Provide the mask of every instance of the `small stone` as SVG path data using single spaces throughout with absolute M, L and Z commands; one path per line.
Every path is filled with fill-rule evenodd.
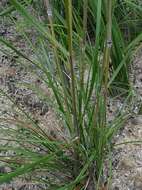
M 137 118 L 138 123 L 141 124 L 142 124 L 142 115 L 138 115 Z
M 132 118 L 131 121 L 132 124 L 134 125 L 138 125 L 139 123 L 137 119 L 136 118 Z
M 130 158 L 126 158 L 122 160 L 119 165 L 120 168 L 126 170 L 130 170 L 136 166 L 135 161 Z
M 5 173 L 5 168 L 6 167 L 2 166 L 0 168 L 0 173 Z
M 137 117 L 131 119 L 131 123 L 134 125 L 137 125 L 142 124 L 142 115 L 138 115 Z
M 142 173 L 140 173 L 136 175 L 134 179 L 134 189 L 138 190 L 142 190 Z
M 6 166 L 5 168 L 5 172 L 8 173 L 10 173 L 12 171 L 11 168 Z
M 0 173 L 10 173 L 11 172 L 11 168 L 10 168 L 6 166 L 1 166 L 0 169 Z
M 116 186 L 115 185 L 114 190 L 119 190 L 119 188 L 120 187 Z

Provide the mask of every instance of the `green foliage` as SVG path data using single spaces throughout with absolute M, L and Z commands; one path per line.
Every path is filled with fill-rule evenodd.
M 17 128 L 15 129 L 10 128 L 8 129 L 2 128 L 1 133 L 10 135 L 8 140 L 16 142 L 17 147 L 5 146 L 0 149 L 13 150 L 16 155 L 9 158 L 5 157 L 3 161 L 9 164 L 14 169 L 11 173 L 0 176 L 0 183 L 7 182 L 20 175 L 35 171 L 45 171 L 49 177 L 44 182 L 48 183 L 48 188 L 61 189 L 77 189 L 79 184 L 83 190 L 86 185 L 89 178 L 94 184 L 98 189 L 103 175 L 103 168 L 104 160 L 111 146 L 111 140 L 123 124 L 129 115 L 120 112 L 110 124 L 107 118 L 107 102 L 109 91 L 119 93 L 113 90 L 113 84 L 122 89 L 127 89 L 125 96 L 129 95 L 128 63 L 132 52 L 135 47 L 142 40 L 142 34 L 137 35 L 127 46 L 125 40 L 123 33 L 120 27 L 120 19 L 117 14 L 118 7 L 121 8 L 117 2 L 112 0 L 105 1 L 101 0 L 96 1 L 92 0 L 74 1 L 67 0 L 59 2 L 54 0 L 52 5 L 48 0 L 45 1 L 45 8 L 48 14 L 44 17 L 49 21 L 40 20 L 20 3 L 16 0 L 11 0 L 11 6 L 20 13 L 23 18 L 24 26 L 36 31 L 37 37 L 34 44 L 28 35 L 20 27 L 20 31 L 36 57 L 35 59 L 29 57 L 19 50 L 12 44 L 0 36 L 0 42 L 10 48 L 19 56 L 30 64 L 34 65 L 43 73 L 41 79 L 53 92 L 56 101 L 55 106 L 63 120 L 63 126 L 68 136 L 59 140 L 47 133 L 26 113 L 18 106 L 19 111 L 23 113 L 24 117 L 24 121 L 17 119 L 7 119 L 1 118 L 1 122 L 14 124 Z M 125 5 L 134 6 L 136 11 L 139 7 L 132 2 L 125 1 Z M 0 93 L 13 101 L 6 93 L 0 90 Z M 112 73 L 110 73 L 109 65 L 112 65 Z M 38 93 L 38 88 L 31 88 Z M 44 153 L 37 151 L 42 148 Z M 51 174 L 53 174 L 55 180 L 53 180 Z M 95 96 L 95 100 L 91 99 Z
M 11 5 L 10 1 L 9 3 L 10 5 L 5 9 L 1 11 L 0 16 L 6 16 L 10 14 L 14 11 L 15 11 L 15 7 L 12 5 Z M 33 3 L 31 2 L 34 0 L 28 0 L 24 1 L 26 0 L 21 0 L 20 2 L 23 6 L 27 6 Z

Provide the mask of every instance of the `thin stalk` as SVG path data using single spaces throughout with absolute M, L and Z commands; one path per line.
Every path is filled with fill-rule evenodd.
M 72 108 L 73 114 L 73 118 L 74 128 L 78 137 L 80 136 L 80 132 L 78 126 L 77 114 L 76 101 L 76 92 L 75 81 L 75 77 L 73 61 L 73 48 L 72 37 L 73 33 L 72 28 L 72 0 L 65 0 L 66 17 L 67 21 L 67 25 L 68 41 L 69 58 L 70 69 L 71 75 L 71 90 L 72 98 L 72 102 L 73 110 Z
M 76 97 L 77 93 L 75 83 L 75 75 L 74 71 L 73 56 L 73 41 L 72 36 L 73 38 L 72 21 L 72 0 L 65 0 L 65 9 L 66 13 L 67 29 L 68 39 L 67 37 L 68 42 L 69 60 L 70 69 L 71 77 L 71 87 L 72 105 L 72 112 L 73 116 L 74 130 L 75 136 L 76 134 L 79 138 L 79 142 L 80 140 L 80 132 L 78 124 L 77 111 L 77 106 Z M 75 143 L 74 151 L 74 155 L 76 160 L 75 165 L 73 171 L 75 177 L 78 173 L 79 165 L 79 158 L 78 149 L 75 147 L 78 146 L 78 142 Z
M 84 0 L 83 9 L 83 36 L 81 46 L 82 53 L 81 56 L 82 60 L 81 58 L 81 86 L 83 89 L 84 83 L 84 73 L 85 69 L 84 65 L 85 67 L 84 62 L 85 55 L 84 57 L 85 53 L 86 38 L 87 28 L 87 18 L 88 4 L 88 0 Z
M 96 6 L 97 10 L 95 11 L 97 11 L 96 24 L 95 40 L 95 47 L 93 59 L 92 73 L 91 82 L 89 86 L 88 93 L 87 102 L 89 101 L 93 91 L 94 86 L 94 82 L 96 78 L 96 73 L 97 75 L 99 66 L 98 64 L 98 57 L 100 45 L 100 37 L 99 37 L 101 33 L 101 29 L 102 15 L 102 0 L 98 0 L 97 2 L 96 0 Z
M 61 69 L 61 66 L 59 62 L 58 54 L 56 46 L 52 45 L 52 47 L 54 55 L 55 61 L 57 68 L 58 73 L 61 80 L 62 85 L 64 93 L 64 97 L 65 103 L 66 112 L 65 114 L 67 118 L 69 125 L 68 124 L 70 132 L 72 133 L 73 131 L 73 126 L 70 115 L 68 109 L 68 101 L 67 97 L 69 97 L 69 95 L 67 89 L 64 87 L 66 86 L 65 83 L 63 73 Z M 54 29 L 53 22 L 53 18 L 51 5 L 49 1 L 50 0 L 44 0 L 44 1 L 47 11 L 48 18 L 49 24 L 50 27 L 49 27 L 51 35 L 54 39 L 56 39 Z
M 98 58 L 99 50 L 100 40 L 98 36 L 100 36 L 101 31 L 101 27 L 102 11 L 102 0 L 98 0 L 97 3 L 97 13 L 96 24 L 96 28 L 95 41 L 96 39 L 95 46 L 95 50 L 93 69 L 93 74 L 94 72 L 93 76 L 95 74 L 94 71 L 100 72 L 98 68 L 99 67 L 98 64 Z M 93 111 L 94 113 L 93 123 L 94 121 L 94 127 L 96 127 L 98 117 L 97 119 L 97 115 L 99 110 L 99 103 L 100 93 L 99 95 L 97 94 L 95 110 Z M 93 89 L 94 86 L 94 81 L 92 80 L 93 82 L 90 82 L 93 84 L 90 84 L 91 89 L 90 87 L 89 91 L 88 100 L 90 99 Z M 96 65 L 96 69 L 95 67 Z
M 83 143 L 85 143 L 85 139 L 84 135 L 83 130 L 84 123 L 83 122 L 82 115 L 84 115 L 83 112 L 83 104 L 84 88 L 84 81 L 85 65 L 85 53 L 86 41 L 87 25 L 87 20 L 88 4 L 88 0 L 84 0 L 83 9 L 83 34 L 81 40 L 81 45 L 80 43 L 81 48 L 80 63 L 80 90 L 79 94 L 80 92 L 79 101 L 79 124 L 82 139 Z
M 100 82 L 101 86 L 100 92 L 101 92 L 103 96 L 102 99 L 99 94 L 97 97 L 97 104 L 95 109 L 94 120 L 98 126 L 102 128 L 106 127 L 106 112 L 107 102 L 108 90 L 107 83 L 108 85 L 109 70 L 110 52 L 112 44 L 112 0 L 108 0 L 108 4 L 106 4 L 106 23 L 107 21 L 106 30 L 106 40 L 105 44 L 103 60 L 102 77 Z M 106 145 L 103 134 L 101 134 L 101 135 L 97 141 L 96 144 L 98 151 L 97 150 L 98 157 L 96 160 L 96 166 L 97 170 L 96 175 L 96 180 L 98 181 L 98 185 L 100 182 L 100 178 L 102 175 L 102 166 L 104 155 L 104 146 Z M 103 110 L 102 109 L 102 102 L 104 107 L 103 114 L 99 115 L 98 116 L 99 111 Z M 99 122 L 98 124 L 96 120 L 97 116 L 99 120 Z M 96 125 L 95 127 L 97 127 Z M 105 129 L 101 129 L 103 130 Z
M 107 11 L 106 9 L 107 16 L 106 14 L 107 22 L 107 27 L 106 25 L 107 32 L 106 41 L 104 53 L 103 62 L 103 67 L 104 79 L 103 83 L 104 81 L 104 91 L 103 89 L 104 97 L 105 107 L 106 109 L 107 100 L 108 90 L 107 83 L 108 85 L 109 72 L 109 68 L 110 54 L 112 43 L 112 0 L 108 0 L 108 5 L 106 5 Z M 106 123 L 106 114 L 105 117 L 104 126 Z

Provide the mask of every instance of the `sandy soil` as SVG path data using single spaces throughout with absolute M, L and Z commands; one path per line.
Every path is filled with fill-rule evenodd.
M 32 114 L 33 118 L 37 120 L 42 125 L 44 129 L 54 135 L 60 134 L 60 137 L 64 135 L 62 129 L 59 130 L 60 121 L 56 114 L 51 107 L 49 103 L 39 99 L 32 91 L 25 88 L 17 85 L 17 82 L 28 82 L 40 86 L 47 95 L 52 97 L 50 89 L 44 86 L 37 76 L 29 72 L 29 67 L 23 65 L 17 64 L 18 57 L 12 53 L 10 57 L 1 52 L 0 55 L 0 88 L 5 90 L 11 97 L 27 111 Z M 128 144 L 122 144 L 115 147 L 112 156 L 112 185 L 111 190 L 142 190 L 142 143 L 130 143 Z M 142 115 L 137 115 L 139 105 L 141 101 L 142 93 L 142 50 L 138 52 L 133 61 L 132 83 L 134 84 L 137 96 L 139 100 L 136 105 L 134 109 L 134 117 L 128 121 L 126 125 L 122 131 L 115 137 L 115 143 L 118 144 L 128 141 L 135 141 L 142 140 Z M 47 188 L 39 185 L 34 185 L 22 180 L 17 180 L 10 184 L 0 185 L 0 190 L 24 190 L 28 189 L 35 190 L 39 189 L 39 190 Z M 12 26 L 4 25 L 1 22 L 1 29 L 0 33 L 4 36 L 13 41 L 16 45 L 21 47 L 28 52 L 28 48 L 26 48 L 23 41 L 21 41 L 20 36 L 17 36 L 15 30 Z M 0 117 L 10 117 L 17 113 L 14 110 L 14 105 L 8 100 L 4 96 L 0 96 Z M 0 163 L 0 172 L 5 173 L 9 172 L 9 168 Z M 110 117 L 114 110 L 115 105 L 111 104 L 109 110 L 110 108 Z M 0 46 L 4 50 L 5 47 Z M 117 101 L 118 106 L 119 108 L 119 104 Z

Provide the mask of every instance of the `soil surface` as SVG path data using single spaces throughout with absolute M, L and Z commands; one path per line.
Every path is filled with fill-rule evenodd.
M 64 134 L 61 127 L 59 129 L 60 123 L 59 119 L 56 114 L 52 109 L 51 104 L 55 100 L 52 100 L 52 94 L 50 90 L 42 83 L 38 77 L 37 73 L 38 71 L 25 63 L 25 64 L 16 63 L 19 57 L 11 52 L 10 56 L 3 53 L 8 50 L 5 46 L 0 45 L 2 52 L 0 52 L 0 88 L 6 91 L 9 96 L 13 98 L 15 102 L 19 105 L 25 110 L 30 113 L 33 119 L 37 120 L 40 125 L 48 132 L 49 132 L 55 137 L 58 133 L 61 139 Z M 138 100 L 134 107 L 134 117 L 129 120 L 123 130 L 115 137 L 115 141 L 116 145 L 112 154 L 112 178 L 111 182 L 112 186 L 109 188 L 112 190 L 142 190 L 142 143 L 138 142 L 132 143 L 134 141 L 142 141 L 142 113 L 138 114 L 138 111 L 141 103 L 142 93 L 142 49 L 136 55 L 133 61 L 132 83 L 135 87 L 136 97 Z M 24 53 L 25 52 L 29 54 L 30 50 L 26 47 L 24 41 L 22 41 L 19 35 L 17 35 L 15 28 L 11 25 L 0 20 L 0 35 L 5 37 L 15 43 L 17 47 L 24 49 Z M 37 190 L 46 189 L 46 185 L 37 184 L 33 184 L 22 179 L 18 179 L 8 184 L 0 185 L 0 190 Z M 0 117 L 6 117 L 4 118 L 12 117 L 17 113 L 15 105 L 4 96 L 2 95 L 0 98 Z M 21 86 L 21 82 L 27 82 L 33 85 L 39 86 L 41 90 L 49 97 L 51 97 L 51 101 L 48 102 L 43 99 L 39 99 L 35 93 L 24 86 Z M 121 100 L 113 104 L 110 100 L 109 111 L 109 117 L 111 118 L 115 108 L 121 106 Z M 1 163 L 0 161 L 0 173 L 8 173 L 11 169 Z M 126 144 L 120 144 L 124 142 L 131 142 Z
M 137 143 L 133 141 L 142 141 L 142 115 L 141 111 L 142 95 L 142 49 L 140 49 L 136 54 L 133 61 L 132 79 L 132 83 L 134 86 L 136 94 L 135 96 L 136 96 L 138 100 L 134 107 L 134 117 L 130 119 L 124 128 L 124 129 L 116 138 L 116 144 L 120 144 L 122 145 L 120 145 L 116 146 L 114 151 L 113 154 L 113 160 L 112 165 L 113 163 L 112 182 L 112 189 L 115 190 L 142 190 L 142 142 L 137 142 Z M 126 144 L 122 144 L 121 143 L 123 143 L 124 142 L 130 142 Z

